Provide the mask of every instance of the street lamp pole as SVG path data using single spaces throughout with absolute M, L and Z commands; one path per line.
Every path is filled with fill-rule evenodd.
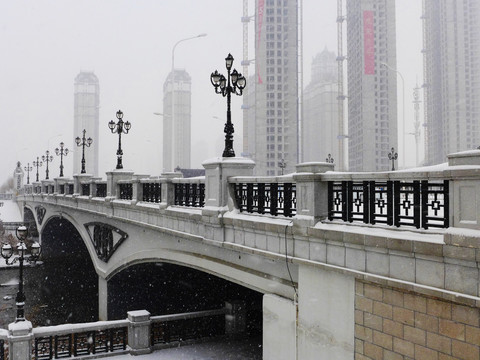
M 48 163 L 53 161 L 53 157 L 47 149 L 46 154 L 47 155 L 42 156 L 42 161 L 46 163 L 46 178 L 44 179 L 48 180 L 49 178 L 49 170 Z
M 405 152 L 405 84 L 403 75 L 396 69 L 392 67 L 386 63 L 383 62 L 380 64 L 386 67 L 390 70 L 396 72 L 400 77 L 402 81 L 402 108 L 403 106 L 402 115 L 402 123 L 403 121 L 402 128 L 402 140 L 403 166 L 405 169 L 405 157 L 406 159 Z
M 27 247 L 25 241 L 28 235 L 28 229 L 22 225 L 16 229 L 16 235 L 19 241 L 17 245 L 17 250 L 18 254 L 11 261 L 10 259 L 13 254 L 13 247 L 9 244 L 4 244 L 1 249 L 1 255 L 6 261 L 6 265 L 12 265 L 17 262 L 19 262 L 19 274 L 20 278 L 19 282 L 19 286 L 16 298 L 17 311 L 16 322 L 25 321 L 24 308 L 26 298 L 23 289 L 23 262 L 35 263 L 38 259 L 42 250 L 38 243 L 34 242 L 30 248 L 30 255 L 26 256 Z
M 33 169 L 31 165 L 30 167 L 30 163 L 27 163 L 27 166 L 24 167 L 25 171 L 27 171 L 27 184 L 29 184 L 29 174 Z
M 77 146 L 82 146 L 82 158 L 81 163 L 82 167 L 81 170 L 81 174 L 86 173 L 85 164 L 85 146 L 90 147 L 93 142 L 92 138 L 90 136 L 87 140 L 86 137 L 86 131 L 84 128 L 83 132 L 83 136 L 81 140 L 80 137 L 76 137 L 75 141 L 76 141 Z
M 392 162 L 392 171 L 396 170 L 395 169 L 395 166 L 394 161 L 397 160 L 398 156 L 398 152 L 397 154 L 395 151 L 393 146 L 391 149 L 391 151 L 388 155 L 389 160 L 393 161 Z
M 64 168 L 63 163 L 63 156 L 67 156 L 67 155 L 69 151 L 67 148 L 64 148 L 64 144 L 62 141 L 60 144 L 60 148 L 57 148 L 56 147 L 55 152 L 58 157 L 59 155 L 61 159 L 60 168 L 60 175 L 58 176 L 62 177 L 64 176 L 63 169 Z
M 172 171 L 175 167 L 175 109 L 175 54 L 175 50 L 178 45 L 183 42 L 194 39 L 207 36 L 206 32 L 198 35 L 186 38 L 180 40 L 175 43 L 172 49 L 172 57 L 171 80 L 171 115 L 170 119 L 171 123 L 172 138 L 171 139 L 172 143 L 171 154 L 171 163 L 172 161 L 171 167 Z
M 108 124 L 108 128 L 109 127 L 112 133 L 118 133 L 119 137 L 118 148 L 116 153 L 117 155 L 117 164 L 116 169 L 123 169 L 122 158 L 123 152 L 121 146 L 121 133 L 128 134 L 131 127 L 131 123 L 129 121 L 123 122 L 123 112 L 120 110 L 116 112 L 117 122 L 116 124 L 112 119 Z
M 36 182 L 40 181 L 39 180 L 39 167 L 41 167 L 43 163 L 41 162 L 43 161 L 39 161 L 39 157 L 37 157 L 37 160 L 32 162 L 33 166 L 36 167 Z
M 234 127 L 231 121 L 231 93 L 241 96 L 246 85 L 246 80 L 244 76 L 235 69 L 231 72 L 234 58 L 230 53 L 227 57 L 225 60 L 227 71 L 227 78 L 216 70 L 211 75 L 211 82 L 214 87 L 217 94 L 222 94 L 223 97 L 227 96 L 227 120 L 224 127 L 225 137 L 225 148 L 222 157 L 235 157 L 233 146 L 233 139 Z

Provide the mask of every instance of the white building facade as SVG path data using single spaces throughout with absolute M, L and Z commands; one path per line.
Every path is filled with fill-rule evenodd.
M 98 176 L 99 140 L 99 110 L 100 106 L 99 81 L 96 75 L 92 72 L 80 72 L 75 79 L 74 84 L 74 127 L 73 140 L 77 137 L 82 138 L 84 128 L 86 131 L 86 138 L 92 137 L 93 142 L 89 148 L 85 147 L 85 159 L 86 163 L 85 168 L 87 174 Z M 75 150 L 73 153 L 73 173 L 77 174 L 81 173 L 82 166 L 81 162 L 82 158 L 82 147 L 75 146 Z
M 425 81 L 424 86 L 425 108 L 425 163 L 430 164 L 445 163 L 447 154 L 455 152 L 477 148 L 480 144 L 480 4 L 478 0 L 466 0 L 462 1 L 448 0 L 424 0 L 423 5 L 424 43 L 424 71 Z
M 384 171 L 390 169 L 390 161 L 388 155 L 392 147 L 398 150 L 397 127 L 397 80 L 396 63 L 395 0 L 347 0 L 347 46 L 348 68 L 348 125 L 349 147 L 348 154 L 350 171 Z

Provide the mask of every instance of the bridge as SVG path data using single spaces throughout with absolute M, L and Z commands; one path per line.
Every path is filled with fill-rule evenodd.
M 42 246 L 47 247 L 59 222 L 71 224 L 83 241 L 98 276 L 99 302 L 99 320 L 109 320 L 109 281 L 133 265 L 153 262 L 172 263 L 211 274 L 263 294 L 263 359 L 329 359 L 436 358 L 442 354 L 457 359 L 478 359 L 480 351 L 480 149 L 449 155 L 447 164 L 416 169 L 378 173 L 355 173 L 335 172 L 331 163 L 298 163 L 295 173 L 276 177 L 253 177 L 253 161 L 243 158 L 219 158 L 204 162 L 205 177 L 181 178 L 179 173 L 167 173 L 157 177 L 121 170 L 108 171 L 105 180 L 84 174 L 27 184 L 17 198 L 18 205 L 24 209 L 25 219 L 37 228 Z M 241 332 L 242 321 L 231 305 L 228 329 Z M 152 344 L 146 341 L 130 346 L 139 352 L 152 350 Z M 129 314 L 131 322 L 138 315 L 140 323 L 150 321 L 146 313 Z

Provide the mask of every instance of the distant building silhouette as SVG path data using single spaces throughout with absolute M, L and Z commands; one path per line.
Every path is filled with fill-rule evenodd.
M 349 171 L 381 171 L 389 169 L 388 153 L 392 147 L 398 148 L 397 143 L 397 72 L 391 69 L 396 69 L 395 0 L 346 0 L 347 20 L 348 92 L 348 101 Z
M 255 102 L 243 105 L 248 107 L 248 114 L 244 117 L 244 121 L 248 121 L 243 153 L 251 158 L 256 162 L 255 173 L 259 175 L 279 175 L 283 171 L 278 165 L 283 158 L 286 164 L 285 173 L 293 172 L 298 161 L 298 33 L 298 1 L 255 0 L 255 76 L 247 85 L 246 91 L 254 91 L 255 95 L 250 93 L 249 99 L 254 98 Z
M 338 84 L 337 79 L 338 73 L 335 53 L 326 49 L 314 58 L 312 62 L 312 78 L 309 84 L 304 91 L 303 126 L 302 130 L 303 148 L 303 161 L 307 162 L 314 161 L 324 161 L 329 153 L 337 162 L 338 158 L 338 141 L 337 136 L 339 135 L 338 118 Z
M 186 168 L 190 168 L 191 164 L 191 76 L 184 70 L 175 69 L 174 84 L 174 117 L 175 125 L 172 130 L 172 71 L 168 76 L 164 83 L 163 90 L 164 95 L 163 98 L 163 171 L 173 171 L 175 167 Z
M 480 144 L 480 4 L 478 0 L 451 1 L 441 0 L 424 0 L 423 14 L 424 34 L 424 70 L 425 81 L 424 85 L 425 135 L 425 163 L 430 164 L 445 163 L 447 154 L 465 150 L 477 148 Z
M 73 140 L 77 137 L 82 138 L 84 128 L 86 131 L 86 138 L 91 137 L 94 141 L 90 147 L 85 149 L 86 173 L 91 175 L 98 176 L 99 140 L 99 110 L 100 106 L 99 97 L 99 81 L 96 75 L 92 72 L 81 71 L 76 77 L 74 83 L 74 127 Z M 75 145 L 75 150 L 73 153 L 73 173 L 77 174 L 81 173 L 82 148 Z

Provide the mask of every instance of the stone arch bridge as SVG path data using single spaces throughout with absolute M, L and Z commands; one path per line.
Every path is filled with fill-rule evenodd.
M 116 274 L 135 264 L 146 262 L 168 262 L 198 269 L 263 293 L 263 359 L 343 359 L 384 357 L 388 354 L 418 358 L 435 354 L 446 354 L 462 359 L 462 353 L 479 354 L 480 314 L 480 205 L 480 150 L 450 155 L 448 165 L 385 173 L 343 173 L 334 171 L 333 164 L 321 163 L 298 164 L 296 173 L 278 177 L 252 177 L 254 163 L 244 158 L 216 159 L 204 163 L 205 177 L 184 179 L 174 172 L 159 177 L 141 176 L 129 171 L 117 170 L 107 173 L 107 181 L 84 174 L 38 182 L 27 186 L 17 198 L 18 205 L 25 210 L 26 217 L 34 220 L 42 242 L 42 233 L 49 223 L 62 219 L 71 223 L 84 241 L 98 276 L 100 319 L 107 318 L 108 281 Z

